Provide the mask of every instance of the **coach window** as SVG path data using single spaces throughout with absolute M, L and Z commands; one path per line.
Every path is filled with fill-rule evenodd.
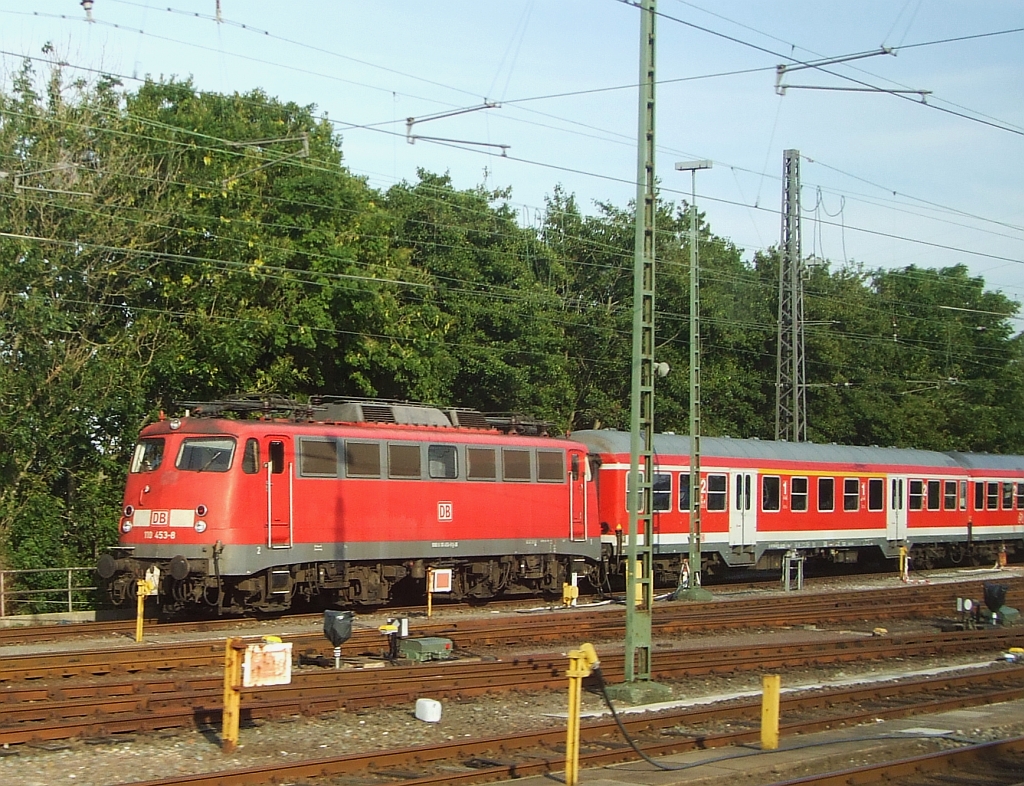
M 346 473 L 348 477 L 356 477 L 379 478 L 381 474 L 380 447 L 379 443 L 369 443 L 346 441 L 345 446 Z
M 791 480 L 791 489 L 790 502 L 791 510 L 795 512 L 805 512 L 808 508 L 808 479 L 805 477 L 793 477 Z
M 882 511 L 884 507 L 884 481 L 880 478 L 871 478 L 868 482 L 868 510 L 873 512 Z
M 666 512 L 671 511 L 671 475 L 666 473 L 655 473 L 653 485 L 653 507 L 655 512 Z
M 927 510 L 939 510 L 940 506 L 940 481 L 936 480 L 929 480 L 927 483 Z
M 563 451 L 537 450 L 537 471 L 538 481 L 551 482 L 563 482 L 565 478 L 565 460 Z M 579 471 L 579 459 L 578 454 L 572 454 L 576 475 L 574 479 L 578 479 Z
M 1016 502 L 1018 510 L 1024 510 L 1024 483 L 1016 483 Z
M 1003 510 L 1013 510 L 1014 488 L 1014 484 L 1010 482 L 1003 482 L 1002 504 Z
M 709 474 L 707 477 L 707 510 L 712 511 L 725 511 L 727 508 L 727 497 L 728 493 L 727 480 L 727 476 L 722 474 Z
M 142 439 L 136 444 L 130 470 L 132 473 L 149 472 L 156 470 L 162 462 L 165 442 L 163 438 Z
M 337 477 L 338 455 L 338 446 L 335 440 L 299 438 L 299 467 L 301 476 L 330 477 Z
M 843 505 L 844 511 L 851 512 L 858 512 L 860 500 L 859 498 L 859 479 L 855 478 L 844 478 L 844 500 Z
M 956 510 L 957 502 L 957 482 L 952 480 L 946 480 L 944 483 L 943 506 L 944 510 Z
M 454 479 L 458 477 L 457 449 L 452 445 L 428 445 L 428 474 L 431 479 Z
M 832 512 L 834 509 L 834 479 L 830 477 L 818 477 L 818 501 L 817 508 L 819 512 Z
M 678 476 L 679 490 L 678 498 L 679 502 L 679 510 L 683 513 L 687 513 L 691 511 L 691 475 L 688 473 L 680 473 Z
M 780 510 L 780 480 L 779 476 L 762 476 L 762 510 L 771 512 Z
M 496 480 L 497 476 L 496 469 L 496 451 L 492 448 L 477 448 L 469 447 L 467 451 L 467 477 L 471 480 Z
M 508 448 L 502 448 L 503 475 L 503 480 L 508 481 L 529 481 L 531 478 L 530 467 L 530 453 L 528 450 Z
M 984 501 L 985 497 L 984 488 L 984 483 L 980 481 L 975 481 L 974 486 L 975 492 L 974 509 L 979 511 L 984 509 Z
M 181 445 L 175 466 L 178 470 L 201 472 L 225 472 L 230 468 L 235 444 L 234 438 L 228 437 L 203 437 L 199 438 L 186 438 Z
M 924 505 L 923 501 L 924 493 L 924 485 L 922 480 L 909 480 L 909 504 L 908 506 L 910 510 L 922 510 Z
M 998 509 L 999 485 L 997 482 L 987 482 L 986 487 L 986 508 L 989 510 L 994 510 Z
M 390 478 L 420 479 L 421 475 L 421 466 L 420 445 L 415 445 L 388 443 L 388 473 Z
M 959 485 L 960 490 L 959 497 L 959 509 L 963 511 L 967 510 L 967 506 L 968 492 L 967 493 L 968 483 L 966 480 L 960 480 Z

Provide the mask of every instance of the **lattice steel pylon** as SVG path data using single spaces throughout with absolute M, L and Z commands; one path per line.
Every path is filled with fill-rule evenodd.
M 782 217 L 780 252 L 776 400 L 776 416 L 775 439 L 796 442 L 806 441 L 807 428 L 803 282 L 804 268 L 801 249 L 800 212 L 800 159 L 799 150 L 784 150 Z

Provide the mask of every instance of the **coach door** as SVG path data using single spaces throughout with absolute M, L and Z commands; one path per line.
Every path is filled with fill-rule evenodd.
M 587 501 L 586 494 L 586 482 L 587 464 L 585 455 L 581 453 L 571 452 L 569 460 L 570 504 L 571 540 L 576 541 L 585 540 L 586 536 Z
M 907 526 L 907 481 L 905 477 L 889 476 L 889 500 L 887 516 L 887 540 L 892 541 L 901 541 L 905 539 Z
M 739 546 L 751 544 L 754 540 L 756 507 L 756 489 L 753 472 L 730 472 L 730 480 L 733 491 L 732 498 L 733 503 L 729 509 L 729 542 L 731 546 Z
M 289 548 L 292 544 L 293 520 L 293 455 L 291 441 L 288 437 L 271 435 L 264 438 L 265 455 L 269 457 L 265 467 L 266 476 L 267 542 L 269 548 Z

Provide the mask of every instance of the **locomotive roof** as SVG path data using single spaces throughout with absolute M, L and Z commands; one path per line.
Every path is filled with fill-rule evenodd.
M 954 456 L 939 452 L 913 449 L 854 446 L 713 437 L 701 437 L 701 454 L 715 457 L 822 463 L 890 465 L 921 467 L 961 468 Z M 596 452 L 621 454 L 630 452 L 630 435 L 628 431 L 608 430 L 586 430 L 574 432 L 572 438 L 580 441 Z M 689 435 L 656 434 L 654 447 L 656 453 L 672 455 L 688 456 L 690 449 Z
M 981 453 L 950 452 L 949 455 L 966 468 L 978 470 L 1015 471 L 1024 472 L 1024 456 Z

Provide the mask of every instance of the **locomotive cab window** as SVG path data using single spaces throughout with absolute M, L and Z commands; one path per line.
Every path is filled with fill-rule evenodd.
M 259 441 L 254 438 L 247 439 L 243 455 L 242 466 L 243 473 L 248 474 L 257 474 L 260 469 Z
M 496 467 L 496 451 L 492 448 L 482 448 L 468 447 L 467 452 L 467 475 L 470 480 L 496 480 L 497 476 Z
M 420 445 L 415 445 L 388 443 L 388 469 L 389 477 L 396 478 L 417 479 L 421 478 L 421 468 Z
M 830 512 L 834 511 L 835 504 L 834 493 L 834 478 L 828 477 L 818 477 L 818 501 L 817 508 L 819 512 Z
M 565 478 L 565 461 L 563 451 L 537 450 L 537 476 L 539 481 L 550 482 L 563 482 Z M 578 480 L 580 471 L 579 462 L 579 454 L 573 453 L 572 458 L 574 471 L 572 480 Z
M 528 450 L 509 448 L 502 448 L 503 480 L 508 481 L 529 481 L 531 478 L 530 465 L 530 453 Z
M 868 482 L 868 510 L 873 512 L 882 511 L 884 507 L 884 481 L 880 478 L 871 478 Z
M 762 476 L 762 510 L 769 512 L 779 511 L 781 498 L 780 493 L 780 476 Z
M 924 505 L 924 484 L 922 480 L 912 480 L 909 481 L 909 501 L 908 506 L 910 510 L 922 510 Z
M 428 445 L 428 474 L 431 479 L 454 479 L 458 477 L 457 451 L 455 445 Z
M 808 479 L 805 477 L 792 477 L 791 483 L 790 510 L 796 512 L 805 512 L 808 508 Z
M 345 453 L 346 473 L 348 477 L 379 478 L 381 473 L 380 448 L 379 443 L 367 443 L 346 441 L 345 446 Z
M 299 471 L 302 476 L 321 477 L 338 477 L 338 446 L 335 440 L 299 438 Z
M 855 478 L 844 478 L 844 491 L 843 510 L 849 512 L 857 512 L 860 506 L 859 491 L 859 479 Z
M 158 468 L 162 462 L 165 442 L 164 438 L 149 438 L 141 440 L 136 444 L 130 469 L 130 473 L 151 472 Z
M 179 470 L 201 472 L 226 472 L 230 467 L 236 440 L 230 437 L 203 437 L 201 438 L 186 438 L 182 443 L 176 462 L 176 466 Z
M 945 510 L 956 510 L 957 502 L 957 482 L 952 480 L 944 480 L 943 506 Z
M 939 510 L 940 506 L 940 481 L 936 480 L 929 480 L 927 483 L 927 510 Z
M 707 477 L 707 510 L 712 511 L 723 511 L 727 510 L 728 493 L 728 476 L 720 474 L 709 474 Z

